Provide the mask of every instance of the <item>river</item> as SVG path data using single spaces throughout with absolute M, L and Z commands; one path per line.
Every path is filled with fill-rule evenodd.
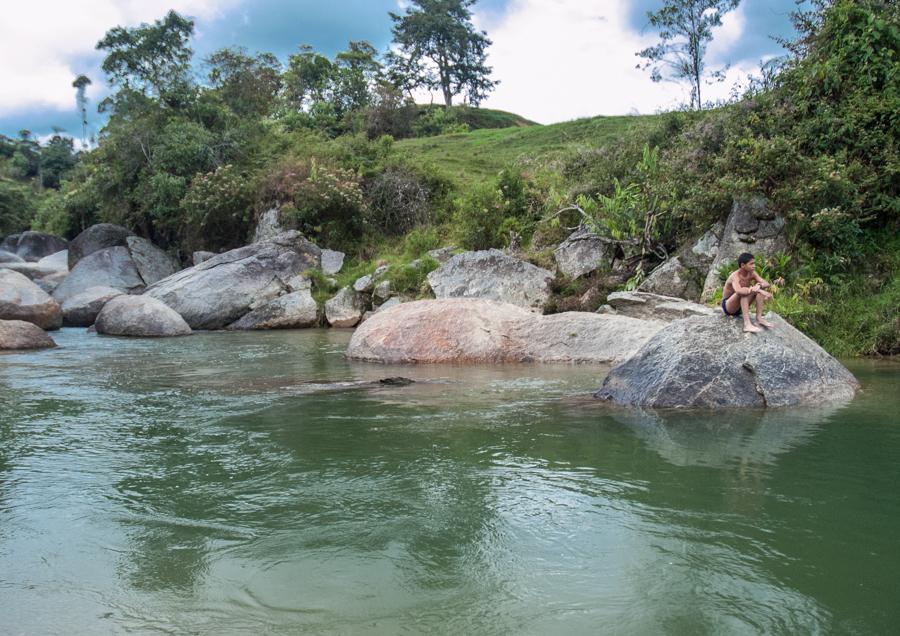
M 611 408 L 590 398 L 606 369 L 586 366 L 396 367 L 347 362 L 342 356 L 350 333 L 338 330 L 202 334 L 170 340 L 115 339 L 66 328 L 55 335 L 59 349 L 0 356 L 0 631 L 4 634 L 420 634 L 889 634 L 900 624 L 900 363 L 848 360 L 864 389 L 850 405 L 773 411 L 657 414 Z M 333 386 L 400 375 L 417 380 L 410 386 Z

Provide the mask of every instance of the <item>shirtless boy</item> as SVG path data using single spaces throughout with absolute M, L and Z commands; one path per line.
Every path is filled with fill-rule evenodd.
M 745 332 L 757 333 L 763 331 L 760 327 L 752 324 L 750 317 L 750 304 L 755 303 L 757 325 L 770 328 L 775 326 L 762 318 L 763 308 L 765 301 L 773 297 L 772 293 L 765 291 L 771 285 L 755 272 L 755 261 L 753 255 L 749 253 L 742 253 L 738 258 L 738 269 L 731 274 L 726 281 L 723 291 L 722 309 L 726 315 L 731 316 L 742 314 Z

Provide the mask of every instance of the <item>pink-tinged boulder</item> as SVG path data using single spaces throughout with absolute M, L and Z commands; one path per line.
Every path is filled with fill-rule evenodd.
M 664 323 L 613 315 L 573 312 L 544 316 L 515 305 L 488 300 L 453 298 L 404 303 L 375 313 L 356 330 L 348 347 L 347 356 L 353 359 L 393 363 L 503 363 L 526 362 L 608 363 L 626 359 L 663 327 Z
M 0 319 L 7 320 L 19 320 L 29 322 L 43 329 L 51 330 L 60 328 L 62 324 L 62 314 L 60 306 L 53 298 L 25 276 L 15 271 L 0 269 Z
M 52 338 L 41 329 L 32 323 L 18 320 L 0 320 L 0 350 L 4 351 L 15 350 L 29 350 L 55 347 L 56 345 Z

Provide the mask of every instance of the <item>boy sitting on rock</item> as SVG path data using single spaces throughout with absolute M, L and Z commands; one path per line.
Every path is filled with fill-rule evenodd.
M 736 316 L 741 312 L 743 319 L 745 332 L 757 333 L 763 331 L 760 327 L 753 324 L 750 319 L 750 303 L 756 303 L 756 319 L 757 325 L 770 328 L 775 326 L 762 318 L 763 308 L 765 301 L 773 297 L 772 293 L 765 291 L 771 285 L 755 272 L 755 261 L 753 255 L 745 252 L 738 257 L 738 269 L 730 274 L 724 285 L 723 293 L 722 308 L 725 314 L 729 316 Z

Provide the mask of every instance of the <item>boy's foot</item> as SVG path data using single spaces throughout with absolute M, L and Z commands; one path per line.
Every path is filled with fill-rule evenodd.
M 747 324 L 749 325 L 745 325 L 743 330 L 744 332 L 753 333 L 759 333 L 763 331 L 761 328 L 751 324 Z
M 774 324 L 764 319 L 760 318 L 757 320 L 757 324 L 767 328 L 774 328 L 775 326 Z

